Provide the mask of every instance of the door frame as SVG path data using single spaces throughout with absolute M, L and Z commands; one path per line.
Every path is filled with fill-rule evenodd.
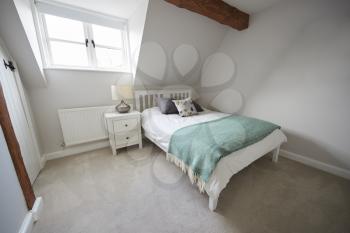
M 36 198 L 35 197 L 34 191 L 24 164 L 24 162 L 21 153 L 19 144 L 14 131 L 8 110 L 6 102 L 1 83 L 0 84 L 0 124 L 2 128 L 3 132 L 13 164 L 24 196 L 28 209 L 31 210 L 34 204 Z

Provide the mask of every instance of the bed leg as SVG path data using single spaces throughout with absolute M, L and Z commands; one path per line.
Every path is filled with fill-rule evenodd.
M 209 196 L 209 208 L 212 212 L 213 211 L 215 210 L 217 206 L 218 198 L 216 198 Z
M 280 148 L 280 146 L 276 148 L 273 152 L 273 154 L 272 161 L 276 163 L 277 161 L 278 163 L 278 159 Z

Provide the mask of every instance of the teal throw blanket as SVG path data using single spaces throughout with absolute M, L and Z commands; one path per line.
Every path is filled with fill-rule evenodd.
M 173 162 L 185 172 L 187 172 L 192 182 L 197 184 L 202 192 L 205 185 L 220 159 L 232 153 L 255 143 L 261 140 L 280 127 L 272 123 L 257 119 L 241 116 L 232 115 L 220 119 L 188 126 L 175 131 L 171 138 L 167 155 L 167 159 Z

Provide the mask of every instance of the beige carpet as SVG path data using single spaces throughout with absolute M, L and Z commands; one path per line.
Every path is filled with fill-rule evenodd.
M 174 233 L 180 232 L 223 233 L 227 232 L 244 233 L 284 232 L 299 233 L 343 233 L 350 232 L 350 182 L 283 158 L 276 164 L 272 163 L 268 155 L 257 161 L 233 177 L 219 199 L 217 212 L 208 211 L 208 196 L 199 193 L 195 186 L 191 185 L 187 177 L 181 173 L 179 169 L 165 160 L 164 153 L 149 143 L 142 151 L 134 147 L 123 151 L 115 158 L 109 148 L 56 160 L 49 161 L 35 182 L 34 187 L 36 194 L 44 198 L 45 209 L 42 218 L 35 224 L 34 233 L 108 233 L 112 232 L 139 233 L 149 232 Z

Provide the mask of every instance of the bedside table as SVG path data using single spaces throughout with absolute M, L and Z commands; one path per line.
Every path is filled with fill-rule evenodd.
M 117 149 L 138 144 L 140 149 L 142 148 L 141 122 L 141 116 L 140 112 L 136 111 L 132 111 L 128 113 L 120 113 L 116 112 L 110 113 L 105 113 L 104 116 L 107 128 L 109 139 L 110 145 L 114 156 L 117 154 Z

